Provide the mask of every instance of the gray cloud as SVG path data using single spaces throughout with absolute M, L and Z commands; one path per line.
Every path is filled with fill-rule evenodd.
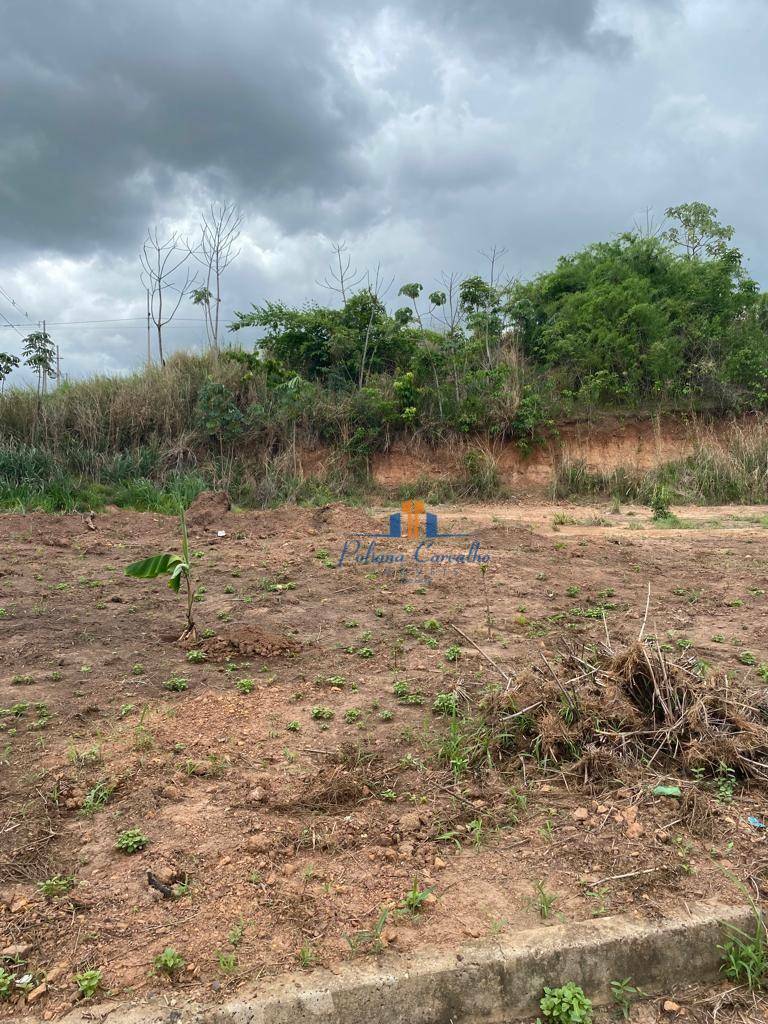
M 296 302 L 317 295 L 331 239 L 346 239 L 361 267 L 381 262 L 397 279 L 432 281 L 441 270 L 473 272 L 483 264 L 478 251 L 494 243 L 508 246 L 507 270 L 526 275 L 545 268 L 561 253 L 625 229 L 647 205 L 660 217 L 665 206 L 695 198 L 710 202 L 734 225 L 753 274 L 768 285 L 768 261 L 763 248 L 768 219 L 761 192 L 768 155 L 764 47 L 768 32 L 768 10 L 762 0 L 674 0 L 361 0 L 353 9 L 339 0 L 224 0 L 216 6 L 195 1 L 2 0 L 4 30 L 0 48 L 0 284 L 32 312 L 53 322 L 142 315 L 144 299 L 138 284 L 138 248 L 148 223 L 189 231 L 200 208 L 213 198 L 237 200 L 246 214 L 244 251 L 225 284 L 226 313 L 270 296 Z M 144 348 L 141 323 L 56 328 L 70 374 L 139 364 Z M 168 343 L 186 346 L 202 341 L 193 306 L 184 305 Z M 0 349 L 18 346 L 18 335 L 0 328 Z M 0 312 L 16 317 L 0 295 Z
M 626 52 L 630 42 L 629 37 L 614 30 L 602 28 L 596 23 L 597 0 L 521 0 L 511 3 L 500 0 L 443 0 L 439 3 L 419 6 L 426 20 L 479 56 L 501 58 L 505 56 L 518 60 L 521 51 L 536 55 L 551 54 L 552 48 L 576 48 L 607 56 L 618 56 Z
M 360 183 L 349 144 L 370 126 L 369 104 L 326 39 L 326 29 L 311 5 L 270 2 L 253 4 L 135 0 L 121 5 L 72 0 L 53 5 L 45 0 L 25 0 L 12 6 L 13 28 L 0 42 L 0 115 L 5 141 L 0 159 L 0 215 L 5 235 L 19 245 L 71 251 L 136 237 L 144 229 L 138 222 L 173 193 L 176 176 L 183 173 L 256 197 L 278 195 L 299 187 L 322 188 L 325 196 Z

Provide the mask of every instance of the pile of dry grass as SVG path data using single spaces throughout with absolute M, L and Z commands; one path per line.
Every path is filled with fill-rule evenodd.
M 702 675 L 691 655 L 667 656 L 654 641 L 636 641 L 618 654 L 606 646 L 567 650 L 556 668 L 546 661 L 546 672 L 533 671 L 521 676 L 515 689 L 485 702 L 479 713 L 485 720 L 496 719 L 490 732 L 510 738 L 510 724 L 518 722 L 516 750 L 534 754 L 539 761 L 567 765 L 587 779 L 613 774 L 623 763 L 692 775 L 731 772 L 738 778 L 768 781 L 768 729 L 764 712 L 731 686 L 725 674 Z

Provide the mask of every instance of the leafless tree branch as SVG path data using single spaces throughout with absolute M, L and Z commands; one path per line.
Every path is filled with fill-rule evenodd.
M 210 207 L 201 217 L 199 241 L 194 248 L 189 248 L 189 253 L 203 268 L 203 285 L 192 293 L 194 304 L 202 306 L 209 345 L 217 351 L 219 344 L 220 317 L 222 277 L 225 271 L 241 252 L 238 244 L 244 217 L 235 203 L 212 203 Z
M 141 280 L 148 293 L 150 317 L 156 329 L 160 364 L 165 365 L 162 343 L 162 329 L 173 319 L 182 301 L 195 279 L 187 267 L 184 282 L 180 285 L 176 276 L 188 260 L 190 254 L 188 244 L 175 232 L 164 241 L 160 240 L 157 227 L 148 230 L 140 255 L 141 271 Z

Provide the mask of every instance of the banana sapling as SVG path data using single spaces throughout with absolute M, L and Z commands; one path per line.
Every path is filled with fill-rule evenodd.
M 187 620 L 186 627 L 179 638 L 180 641 L 197 638 L 197 633 L 192 614 L 194 591 L 192 586 L 190 556 L 186 523 L 183 509 L 180 513 L 180 522 L 182 538 L 182 556 L 174 554 L 158 554 L 130 564 L 125 569 L 125 575 L 139 579 L 154 579 L 160 576 L 169 575 L 168 586 L 176 593 L 180 592 L 183 579 L 185 585 L 187 601 Z

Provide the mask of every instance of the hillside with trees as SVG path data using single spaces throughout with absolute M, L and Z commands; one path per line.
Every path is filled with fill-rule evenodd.
M 59 483 L 58 506 L 85 502 L 83 488 L 94 484 L 113 496 L 116 485 L 164 487 L 170 479 L 193 473 L 201 486 L 222 481 L 256 503 L 297 495 L 296 488 L 270 487 L 270 474 L 299 477 L 297 449 L 319 446 L 334 453 L 332 494 L 343 494 L 368 476 L 371 457 L 398 441 L 438 446 L 450 440 L 514 443 L 525 454 L 566 420 L 610 413 L 698 412 L 718 417 L 764 409 L 768 395 L 768 298 L 748 275 L 731 227 L 719 223 L 716 210 L 697 202 L 668 209 L 666 230 L 629 232 L 559 259 L 555 267 L 526 282 L 502 279 L 498 252 L 489 253 L 487 276 L 445 276 L 431 292 L 419 282 L 402 283 L 393 302 L 379 277 L 355 277 L 340 246 L 334 280 L 335 302 L 294 307 L 273 299 L 236 314 L 227 329 L 234 345 L 223 347 L 219 336 L 203 356 L 179 355 L 130 378 L 100 378 L 64 384 L 47 394 L 41 384 L 50 368 L 50 339 L 29 336 L 26 361 L 39 375 L 34 392 L 7 387 L 0 403 L 0 486 L 6 506 Z

